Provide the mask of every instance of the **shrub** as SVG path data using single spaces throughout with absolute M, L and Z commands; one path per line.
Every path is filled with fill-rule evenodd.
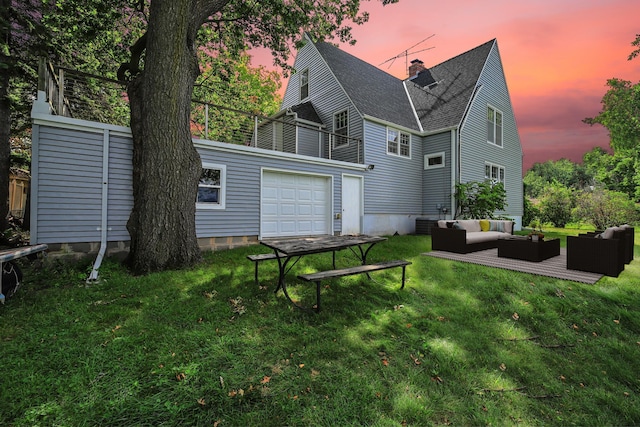
M 597 190 L 592 192 L 582 192 L 577 199 L 577 205 L 574 211 L 574 216 L 592 224 L 598 229 L 603 229 L 612 226 L 628 223 L 634 223 L 638 221 L 638 211 L 633 201 L 624 193 L 605 190 Z
M 456 213 L 456 218 L 493 218 L 496 211 L 502 211 L 507 206 L 506 199 L 506 191 L 502 183 L 498 183 L 494 184 L 489 181 L 481 182 L 469 181 L 471 182 L 455 184 L 455 196 L 457 208 Z

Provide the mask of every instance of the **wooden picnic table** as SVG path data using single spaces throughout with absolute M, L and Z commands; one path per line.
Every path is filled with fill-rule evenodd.
M 286 288 L 285 277 L 290 270 L 299 260 L 302 256 L 321 253 L 333 252 L 333 266 L 335 270 L 335 252 L 346 249 L 350 249 L 358 258 L 363 266 L 366 264 L 368 254 L 372 247 L 379 243 L 388 240 L 383 237 L 363 235 L 346 235 L 342 236 L 326 235 L 321 235 L 317 236 L 269 239 L 261 240 L 261 244 L 272 249 L 278 262 L 279 270 L 278 285 L 275 292 L 281 289 L 288 300 L 294 305 L 300 308 L 304 308 L 295 303 L 289 295 Z
M 4 266 L 3 264 L 15 259 L 45 251 L 49 247 L 45 244 L 40 244 L 36 245 L 26 246 L 0 250 L 0 303 L 4 304 L 5 300 L 5 296 L 2 292 L 2 278 L 4 270 Z M 17 265 L 15 268 L 17 269 Z

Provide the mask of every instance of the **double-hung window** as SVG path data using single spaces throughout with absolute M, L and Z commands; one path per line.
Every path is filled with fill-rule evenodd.
M 203 163 L 201 175 L 199 180 L 196 207 L 206 209 L 225 209 L 225 192 L 226 170 L 226 166 Z
M 300 83 L 300 99 L 301 101 L 305 99 L 309 96 L 309 71 L 308 69 L 304 69 L 300 74 L 299 85 Z
M 503 116 L 502 112 L 488 105 L 487 112 L 487 141 L 492 144 L 502 147 L 503 145 Z
M 401 131 L 393 128 L 387 128 L 387 153 L 390 154 L 410 158 L 411 156 L 411 146 L 410 144 L 411 138 L 410 134 Z
M 336 148 L 348 145 L 349 139 L 348 140 L 349 131 L 348 114 L 348 110 L 344 110 L 334 114 L 333 139 L 333 148 Z
M 490 163 L 485 163 L 485 179 L 490 180 L 492 184 L 503 183 L 504 185 L 505 175 L 505 167 Z

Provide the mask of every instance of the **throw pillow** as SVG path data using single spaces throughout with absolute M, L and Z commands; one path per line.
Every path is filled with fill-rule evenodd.
M 448 222 L 446 222 L 447 229 L 448 228 L 452 228 L 454 223 L 455 222 L 450 221 Z
M 504 232 L 504 223 L 501 221 L 490 221 L 490 231 L 495 231 Z
M 456 220 L 456 222 L 452 224 L 452 228 L 457 229 L 463 229 L 463 228 Z
M 601 234 L 601 238 L 606 239 L 610 239 L 613 237 L 614 233 L 614 231 L 617 231 L 617 227 L 609 227 L 602 233 Z
M 490 222 L 487 220 L 480 220 L 479 223 L 480 223 L 480 227 L 482 232 L 485 232 L 490 230 Z

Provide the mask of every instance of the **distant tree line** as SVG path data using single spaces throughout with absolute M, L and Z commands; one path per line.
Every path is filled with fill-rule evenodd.
M 625 223 L 633 223 L 639 221 L 640 183 L 640 84 L 614 78 L 607 81 L 608 90 L 602 99 L 602 111 L 593 118 L 586 118 L 582 121 L 590 125 L 603 125 L 609 132 L 612 154 L 607 153 L 604 149 L 597 147 L 586 153 L 581 164 L 574 163 L 566 159 L 534 164 L 524 177 L 524 211 L 523 224 L 527 225 L 535 221 L 562 227 L 571 222 L 585 222 L 599 228 Z M 631 61 L 640 54 L 640 33 L 631 44 L 635 48 L 627 58 Z

